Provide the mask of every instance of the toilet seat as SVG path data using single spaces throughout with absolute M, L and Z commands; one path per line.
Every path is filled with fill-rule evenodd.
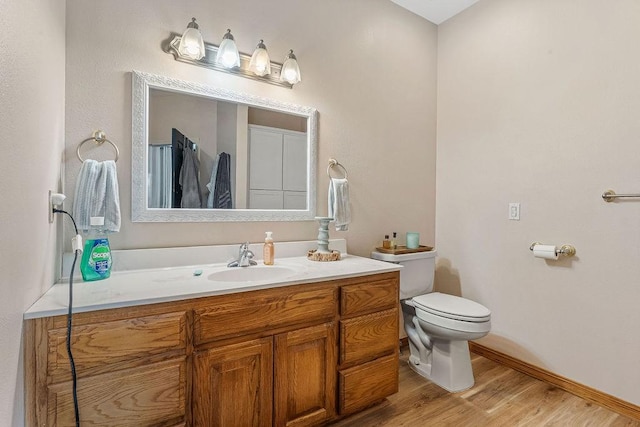
M 461 320 L 453 319 L 445 317 L 425 311 L 416 306 L 415 309 L 416 316 L 420 324 L 424 331 L 431 335 L 441 337 L 438 328 L 444 328 L 445 330 L 454 331 L 458 334 L 462 334 L 459 339 L 476 339 L 476 334 L 481 334 L 478 336 L 483 336 L 490 331 L 491 325 L 490 320 L 478 322 L 476 321 L 472 322 Z M 451 335 L 449 339 L 454 339 Z M 452 333 L 450 331 L 447 336 Z
M 424 312 L 447 319 L 456 320 L 467 322 L 480 323 L 486 322 L 490 320 L 491 312 L 485 307 L 473 301 L 463 298 L 437 292 L 417 296 L 411 299 L 417 308 Z

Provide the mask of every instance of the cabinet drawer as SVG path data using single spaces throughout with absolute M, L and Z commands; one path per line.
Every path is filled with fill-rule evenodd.
M 336 305 L 337 287 L 324 287 L 314 289 L 295 291 L 286 288 L 282 288 L 231 295 L 222 297 L 218 300 L 195 310 L 194 327 L 194 343 L 197 345 L 220 338 L 248 334 L 281 327 L 320 320 L 332 319 L 336 312 Z
M 340 364 L 347 364 L 359 361 L 365 361 L 392 352 L 397 351 L 399 345 L 398 324 L 398 309 L 393 309 L 341 321 L 340 326 Z
M 78 383 L 79 406 L 82 425 L 119 426 L 130 426 L 175 425 L 185 421 L 186 395 L 186 363 L 184 358 L 149 365 L 145 367 L 121 371 L 91 377 L 79 378 Z M 48 426 L 74 426 L 74 411 L 71 381 L 48 386 Z
M 397 355 L 392 355 L 377 359 L 368 363 L 344 370 L 339 372 L 339 411 L 341 415 L 352 413 L 365 408 L 373 404 L 398 391 L 398 359 Z
M 366 283 L 344 286 L 341 289 L 341 315 L 350 317 L 361 314 L 397 307 L 399 299 L 398 288 L 398 274 L 396 273 L 393 278 L 384 279 Z
M 139 359 L 173 350 L 184 350 L 179 354 L 186 354 L 186 312 L 175 312 L 151 316 L 74 326 L 72 333 L 72 347 L 76 369 L 86 375 L 92 373 L 86 371 L 105 365 L 129 361 L 141 362 Z M 66 327 L 48 330 L 48 371 L 54 381 L 70 379 L 70 374 L 69 362 L 66 347 Z

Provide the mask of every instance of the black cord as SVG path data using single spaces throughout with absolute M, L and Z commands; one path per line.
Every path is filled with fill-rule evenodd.
M 77 236 L 78 233 L 78 229 L 75 221 L 72 215 L 66 211 L 59 209 L 53 208 L 53 212 L 56 213 L 63 213 L 69 216 L 74 226 L 74 229 Z
M 72 377 L 72 387 L 75 416 L 75 423 L 76 427 L 80 427 L 78 402 L 77 393 L 77 378 L 74 358 L 73 357 L 71 346 L 72 325 L 73 289 L 73 277 L 79 250 L 74 250 L 74 259 L 71 268 L 69 279 L 69 303 L 67 317 L 67 330 L 66 345 L 67 353 L 69 358 Z M 53 208 L 53 213 L 63 213 L 69 216 L 73 223 L 76 234 L 78 236 L 78 231 L 76 223 L 72 215 L 65 211 Z

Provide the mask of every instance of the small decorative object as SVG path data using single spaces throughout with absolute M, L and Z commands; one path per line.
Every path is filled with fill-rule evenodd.
M 407 232 L 406 235 L 406 247 L 409 249 L 417 249 L 419 246 L 419 233 L 417 232 Z
M 336 250 L 331 250 L 328 248 L 329 240 L 329 232 L 328 230 L 329 222 L 334 219 L 330 217 L 318 217 L 314 218 L 319 222 L 319 231 L 317 239 L 318 248 L 315 250 L 310 250 L 308 253 L 307 258 L 314 261 L 335 261 L 340 260 L 340 252 Z

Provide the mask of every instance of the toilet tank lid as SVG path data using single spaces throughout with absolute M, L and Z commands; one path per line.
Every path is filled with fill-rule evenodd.
M 376 251 L 371 251 L 371 258 L 378 260 L 390 262 L 400 263 L 406 261 L 421 259 L 435 258 L 438 252 L 434 249 L 430 251 L 425 251 L 402 254 L 396 254 L 384 253 Z

